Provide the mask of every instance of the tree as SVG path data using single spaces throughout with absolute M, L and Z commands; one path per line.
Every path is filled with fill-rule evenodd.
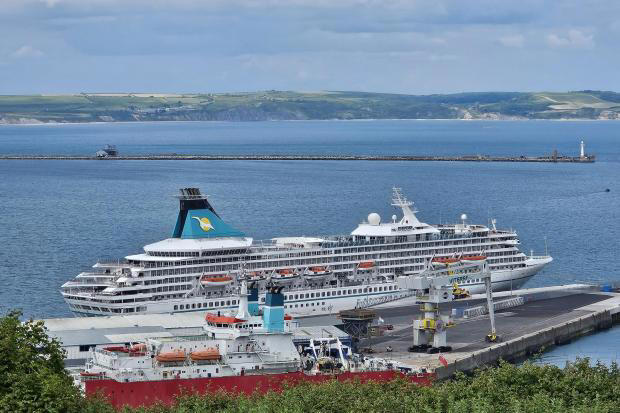
M 0 318 L 0 412 L 78 412 L 83 399 L 78 388 L 74 384 L 72 379 L 64 367 L 64 353 L 58 341 L 47 336 L 43 322 L 30 320 L 23 323 L 20 321 L 21 311 L 11 311 L 5 316 Z

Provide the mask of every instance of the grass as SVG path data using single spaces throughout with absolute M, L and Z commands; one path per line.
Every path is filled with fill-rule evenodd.
M 367 119 L 371 118 L 432 119 L 456 119 L 467 113 L 474 118 L 492 114 L 498 117 L 537 118 L 565 117 L 570 118 L 597 118 L 603 110 L 611 110 L 620 113 L 620 94 L 599 91 L 522 93 L 514 92 L 487 92 L 432 95 L 413 95 L 340 91 L 320 92 L 262 91 L 245 93 L 196 94 L 167 95 L 163 94 L 103 94 L 0 96 L 0 122 L 27 118 L 47 122 L 97 121 L 103 118 L 118 121 L 139 120 L 250 120 L 285 119 Z

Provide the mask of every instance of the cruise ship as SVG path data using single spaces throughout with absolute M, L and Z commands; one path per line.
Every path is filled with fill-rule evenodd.
M 468 223 L 466 215 L 461 215 L 461 222 L 450 225 L 430 225 L 422 222 L 416 217 L 417 211 L 399 188 L 393 188 L 392 205 L 402 211 L 400 219 L 395 215 L 385 223 L 377 213 L 372 213 L 348 235 L 324 237 L 282 237 L 264 241 L 255 241 L 224 221 L 198 188 L 182 188 L 179 195 L 180 209 L 172 237 L 145 246 L 143 253 L 128 256 L 123 260 L 96 263 L 91 271 L 81 273 L 61 286 L 61 294 L 76 316 L 90 316 L 230 310 L 238 306 L 238 293 L 243 280 L 259 288 L 259 303 L 264 303 L 266 290 L 274 286 L 283 287 L 286 313 L 296 317 L 330 314 L 346 309 L 365 307 L 403 299 L 413 293 L 398 290 L 397 277 L 419 274 L 438 259 L 485 255 L 492 274 L 493 291 L 499 291 L 519 288 L 553 259 L 549 256 L 527 256 L 519 250 L 519 241 L 516 231 L 496 229 L 495 221 L 489 226 Z M 458 286 L 472 294 L 484 292 L 484 281 L 476 279 Z

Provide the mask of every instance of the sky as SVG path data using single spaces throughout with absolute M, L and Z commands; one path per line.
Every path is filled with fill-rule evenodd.
M 201 93 L 270 90 L 295 90 L 299 91 L 344 90 L 417 94 L 448 93 L 468 91 L 561 91 L 591 89 L 620 91 L 620 1 L 616 0 L 431 0 L 172 0 L 0 0 L 0 94 L 35 94 L 117 92 Z

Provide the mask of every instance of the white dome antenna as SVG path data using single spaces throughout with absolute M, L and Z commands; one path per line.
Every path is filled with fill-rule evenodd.
M 380 214 L 372 212 L 374 213 L 369 214 L 368 217 L 368 222 L 370 225 L 374 225 L 376 226 L 380 224 L 381 220 Z
M 462 220 L 462 224 L 465 226 L 466 225 L 466 221 L 468 218 L 467 214 L 463 213 L 460 218 Z
M 395 223 L 397 219 L 397 215 L 392 215 L 392 221 Z

